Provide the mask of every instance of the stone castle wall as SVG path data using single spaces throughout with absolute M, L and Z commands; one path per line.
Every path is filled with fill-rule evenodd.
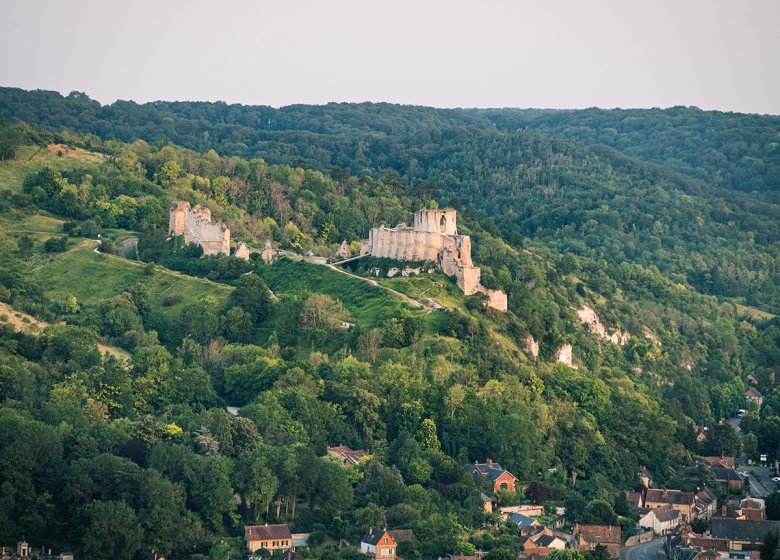
M 194 243 L 200 245 L 203 249 L 204 255 L 230 254 L 230 230 L 221 222 L 212 222 L 210 210 L 199 205 L 192 208 L 188 202 L 176 202 L 169 210 L 169 234 L 177 236 L 183 236 L 185 243 Z
M 457 235 L 456 210 L 421 210 L 415 213 L 413 228 L 401 223 L 395 228 L 372 228 L 369 233 L 369 239 L 362 242 L 361 255 L 369 253 L 373 256 L 397 260 L 438 262 L 444 274 L 456 277 L 457 284 L 465 295 L 472 295 L 478 292 L 483 293 L 488 297 L 486 305 L 502 311 L 507 311 L 506 293 L 486 289 L 481 284 L 481 270 L 472 263 L 470 236 Z

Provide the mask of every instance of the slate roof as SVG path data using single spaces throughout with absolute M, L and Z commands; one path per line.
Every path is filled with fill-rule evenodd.
M 711 521 L 711 536 L 715 538 L 733 540 L 762 541 L 767 532 L 774 531 L 780 531 L 780 521 L 762 520 L 742 520 L 719 518 L 713 518 Z
M 476 470 L 479 474 L 488 478 L 491 482 L 495 482 L 496 479 L 506 472 L 506 473 L 515 478 L 512 474 L 502 468 L 500 464 L 493 462 L 480 463 L 476 462 L 465 465 L 464 468 L 467 472 L 473 472 Z
M 276 555 L 272 556 L 272 560 L 303 560 L 303 556 L 299 553 L 288 550 L 280 553 Z
M 377 545 L 384 535 L 388 532 L 384 529 L 370 528 L 369 532 L 368 532 L 361 538 L 361 542 L 374 546 Z M 395 545 L 395 542 L 391 543 Z
M 675 510 L 671 508 L 657 508 L 652 510 L 655 514 L 656 519 L 660 522 L 667 522 L 675 520 L 679 517 L 679 511 Z
M 740 476 L 736 470 L 730 468 L 718 467 L 712 467 L 711 469 L 715 477 L 716 481 L 738 481 L 742 482 L 743 480 Z
M 763 399 L 764 395 L 754 387 L 750 387 L 746 392 L 746 398 L 759 398 Z
M 543 548 L 548 547 L 558 538 L 554 535 L 542 534 L 535 542 L 536 546 Z
M 285 524 L 270 525 L 266 524 L 267 525 L 245 526 L 245 535 L 247 539 L 251 541 L 266 540 L 275 540 L 292 539 L 288 526 Z
M 527 526 L 531 526 L 536 520 L 532 518 L 519 513 L 514 513 L 509 515 L 509 519 L 516 523 L 519 527 Z
M 406 542 L 411 542 L 414 538 L 414 532 L 410 529 L 400 529 L 396 530 L 391 530 L 387 531 L 390 537 L 397 543 Z

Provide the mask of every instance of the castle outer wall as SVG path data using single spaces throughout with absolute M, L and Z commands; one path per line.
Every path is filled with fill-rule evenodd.
M 445 275 L 456 277 L 457 284 L 466 296 L 480 292 L 487 296 L 487 306 L 503 311 L 507 310 L 507 295 L 501 291 L 485 289 L 481 284 L 481 272 L 479 267 L 474 266 L 471 257 L 471 249 L 470 236 L 457 235 L 456 210 L 422 210 L 415 213 L 413 228 L 401 223 L 395 228 L 372 228 L 369 233 L 369 239 L 363 242 L 361 254 L 369 253 L 373 256 L 403 261 L 423 261 L 438 262 Z
M 191 209 L 189 202 L 177 202 L 169 210 L 169 234 L 176 236 L 183 236 L 185 243 L 192 243 L 200 245 L 203 249 L 203 255 L 230 254 L 230 230 L 221 222 L 212 222 L 210 209 L 197 205 Z

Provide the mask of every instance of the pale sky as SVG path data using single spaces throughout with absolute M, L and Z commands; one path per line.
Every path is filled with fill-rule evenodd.
M 0 39 L 0 85 L 67 92 L 79 90 L 104 103 L 127 98 L 140 102 L 156 100 L 197 100 L 280 106 L 298 103 L 381 101 L 440 107 L 541 107 L 545 108 L 697 106 L 704 109 L 780 114 L 780 0 L 545 0 L 533 1 L 281 0 L 277 1 L 125 0 L 3 0 Z

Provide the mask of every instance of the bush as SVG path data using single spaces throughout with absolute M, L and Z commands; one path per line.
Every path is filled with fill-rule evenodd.
M 165 296 L 162 301 L 162 306 L 169 307 L 175 305 L 179 303 L 183 300 L 183 296 L 178 293 L 174 293 Z
M 67 244 L 68 240 L 67 235 L 59 238 L 50 238 L 45 241 L 43 248 L 44 253 L 59 253 L 64 252 L 67 248 Z

